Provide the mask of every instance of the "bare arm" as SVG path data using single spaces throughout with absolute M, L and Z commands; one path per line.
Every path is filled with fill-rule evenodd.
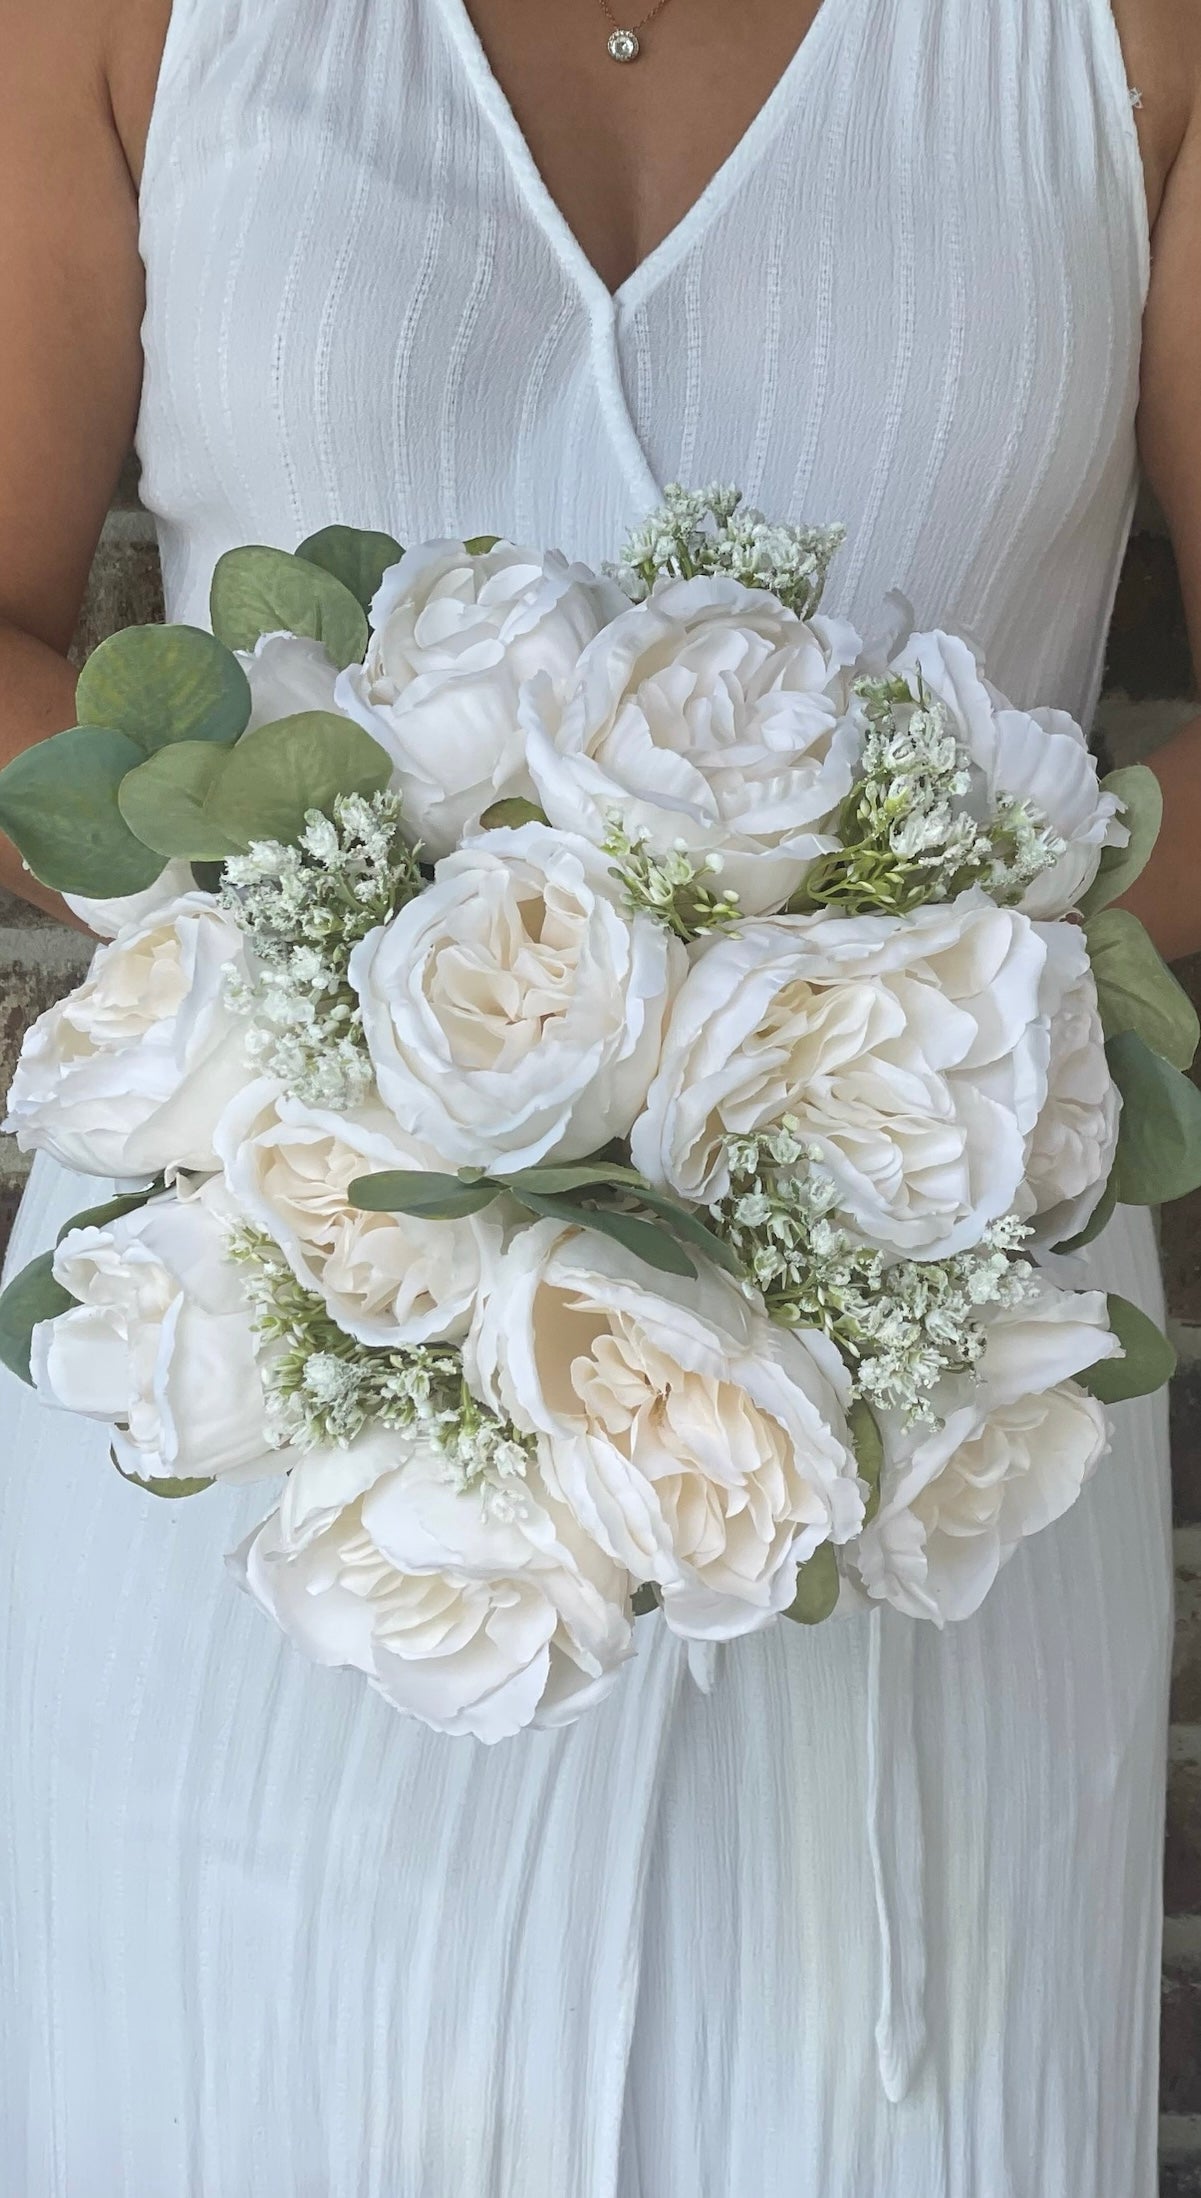
M 74 720 L 75 673 L 66 658 L 102 525 L 136 421 L 141 372 L 139 333 L 143 298 L 133 163 L 152 91 L 158 8 L 144 0 L 116 9 L 105 0 L 0 0 L 0 496 L 0 763 Z M 61 914 L 61 903 L 28 877 L 11 845 L 0 837 L 0 883 Z M 109 34 L 119 17 L 121 39 Z
M 1198 0 L 1159 0 L 1156 20 L 1163 25 L 1165 82 L 1169 63 L 1178 83 L 1182 56 L 1187 60 L 1193 88 L 1191 117 L 1166 182 L 1153 236 L 1153 271 L 1145 318 L 1139 440 L 1144 466 L 1168 521 L 1178 566 L 1195 665 L 1201 678 L 1201 5 Z M 1165 825 L 1150 865 L 1127 898 L 1168 959 L 1201 951 L 1201 720 L 1199 716 L 1149 759 L 1165 793 Z M 1170 57 L 1167 34 L 1176 31 Z

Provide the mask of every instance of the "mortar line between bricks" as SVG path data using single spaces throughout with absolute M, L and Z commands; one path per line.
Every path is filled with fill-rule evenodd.
M 1201 2115 L 1164 2114 L 1159 2117 L 1159 2140 L 1160 2158 L 1164 2161 L 1178 2161 L 1201 2158 Z

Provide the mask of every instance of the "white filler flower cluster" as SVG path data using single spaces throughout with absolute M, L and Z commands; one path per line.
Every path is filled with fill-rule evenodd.
M 31 1284 L 30 1376 L 47 1402 L 105 1421 L 123 1474 L 167 1494 L 277 1474 L 279 1501 L 234 1560 L 243 1585 L 308 1655 L 357 1668 L 390 1702 L 443 1731 L 491 1740 L 578 1716 L 617 1683 L 644 1620 L 708 1642 L 879 1600 L 939 1624 L 974 1610 L 1014 1547 L 1074 1501 L 1108 1440 L 1094 1370 L 1121 1352 L 1104 1295 L 1060 1288 L 1037 1265 L 1040 1248 L 1102 1214 L 1121 1124 L 1081 903 L 1127 834 L 1072 721 L 1012 707 L 955 635 L 911 632 L 881 663 L 847 622 L 820 609 L 842 530 L 774 524 L 715 487 L 671 490 L 606 573 L 493 538 L 418 545 L 364 586 L 388 538 L 337 529 L 359 597 L 298 557 L 286 600 L 321 593 L 307 632 L 237 640 L 255 695 L 250 763 L 271 753 L 267 676 L 327 777 L 272 798 L 291 827 L 244 842 L 211 892 L 178 860 L 144 893 L 88 908 L 104 937 L 86 980 L 27 1036 L 8 1105 L 17 1137 L 120 1184 L 121 1196 L 73 1225 Z

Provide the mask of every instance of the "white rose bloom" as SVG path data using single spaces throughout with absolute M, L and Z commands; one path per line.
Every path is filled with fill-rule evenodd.
M 349 968 L 381 1097 L 406 1132 L 442 1155 L 443 1164 L 494 1166 L 512 1171 L 554 1154 L 565 1161 L 591 1154 L 629 1130 L 657 1067 L 664 1014 L 684 965 L 684 950 L 654 918 L 626 914 L 607 859 L 587 842 L 537 825 L 492 832 L 438 864 L 433 885 L 355 948 Z
M 844 1542 L 858 1530 L 864 1506 L 843 1412 L 850 1391 L 840 1357 L 823 1336 L 774 1327 L 733 1284 L 711 1267 L 694 1281 L 657 1276 L 604 1237 L 546 1222 L 519 1232 L 488 1276 L 466 1357 L 484 1395 L 547 1445 L 547 1475 L 586 1530 L 637 1580 L 659 1582 L 666 1622 L 685 1637 L 722 1639 L 760 1628 L 794 1600 L 797 1567 L 825 1541 Z
M 185 1202 L 161 1198 L 106 1225 L 70 1230 L 56 1250 L 53 1273 L 79 1304 L 33 1330 L 30 1373 L 43 1401 L 108 1423 L 120 1467 L 141 1480 L 217 1477 L 247 1480 L 282 1471 L 281 1459 L 267 1441 L 265 1403 L 239 1269 L 225 1254 L 225 1231 L 206 1191 Z
M 1050 1033 L 1048 1092 L 1031 1136 L 1026 1159 L 1026 1178 L 1016 1209 L 1035 1223 L 1037 1241 L 1053 1245 L 1078 1233 L 1091 1218 L 1105 1189 L 1116 1151 L 1121 1099 L 1109 1071 L 1095 985 L 1083 931 L 1075 924 L 1059 923 L 1038 926 L 1048 952 L 1041 995 Z
M 1070 1378 L 1120 1349 L 1110 1330 L 1104 1293 L 1065 1293 L 1048 1286 L 1038 1299 L 995 1313 L 976 1383 L 966 1378 L 945 1384 L 944 1421 L 933 1429 L 885 1425 L 886 1458 L 880 1510 L 863 1532 L 857 1553 L 858 1572 L 869 1596 L 937 1624 L 968 1617 L 977 1610 L 1020 1541 L 1058 1520 L 1075 1501 L 1110 1444 L 1110 1427 L 1104 1407 Z
M 245 1021 L 225 1007 L 222 972 L 229 964 L 246 973 L 241 935 L 232 918 L 209 896 L 195 891 L 147 917 L 98 949 L 84 982 L 40 1017 L 26 1034 L 9 1096 L 6 1128 L 24 1150 L 45 1149 L 69 1167 L 113 1177 L 146 1177 L 168 1168 L 212 1169 L 214 1126 L 225 1105 L 246 1080 Z
M 1128 830 L 1120 821 L 1118 798 L 1100 789 L 1096 764 L 1080 727 L 1065 711 L 1052 709 L 1018 710 L 984 677 L 973 649 L 961 638 L 938 631 L 912 634 L 889 668 L 906 676 L 920 671 L 927 689 L 948 708 L 957 730 L 981 776 L 981 793 L 991 808 L 999 794 L 1029 800 L 1066 842 L 1065 853 L 1029 886 L 1020 904 L 1026 913 L 1039 918 L 1057 918 L 1074 907 L 1095 877 L 1105 845 L 1126 845 Z
M 273 632 L 262 635 L 251 652 L 236 652 L 251 688 L 252 708 L 246 732 L 299 713 L 336 711 L 335 688 L 339 672 L 318 640 L 285 632 Z
M 799 886 L 813 858 L 837 845 L 831 831 L 849 788 L 862 737 L 850 708 L 850 675 L 860 637 L 846 623 L 819 617 L 804 622 L 769 594 L 721 576 L 660 583 L 646 601 L 625 611 L 585 650 L 570 689 L 533 680 L 522 696 L 529 767 L 551 822 L 603 842 L 615 813 L 627 831 L 664 855 L 681 844 L 696 857 L 720 857 L 722 888 L 736 890 L 748 916 L 779 908 Z
M 554 552 L 545 555 L 501 541 L 484 554 L 471 555 L 462 541 L 435 541 L 410 550 L 384 575 L 371 608 L 372 637 L 364 665 L 348 667 L 338 679 L 337 702 L 382 744 L 395 763 L 393 784 L 403 797 L 405 821 L 433 860 L 453 850 L 471 821 L 499 798 L 532 794 L 516 704 L 521 683 L 538 671 L 555 683 L 570 678 L 582 649 L 626 601 L 613 584 Z
M 503 1518 L 487 1508 L 479 1490 L 457 1490 L 438 1451 L 414 1438 L 376 1428 L 349 1447 L 310 1451 L 292 1468 L 279 1506 L 231 1561 L 245 1586 L 299 1647 L 318 1663 L 362 1670 L 387 1701 L 443 1732 L 495 1742 L 528 1727 L 567 1724 L 607 1692 L 632 1646 L 627 1581 L 552 1498 L 531 1484 L 521 1491 Z
M 180 859 L 167 862 L 154 883 L 140 892 L 110 899 L 99 899 L 67 894 L 62 896 L 67 906 L 101 939 L 112 939 L 122 930 L 137 925 L 191 891 L 194 885 L 193 873 L 189 864 Z
M 406 1140 L 381 1108 L 338 1113 L 315 1109 L 284 1093 L 272 1080 L 255 1081 L 230 1104 L 217 1128 L 215 1145 L 234 1204 L 248 1222 L 264 1230 L 281 1249 L 301 1286 L 322 1296 L 331 1316 L 345 1332 L 372 1347 L 458 1339 L 467 1331 L 478 1287 L 482 1253 L 498 1232 L 486 1215 L 458 1221 L 423 1221 L 408 1215 L 360 1212 L 349 1203 L 349 1186 L 354 1179 L 384 1170 L 440 1167 L 439 1159 Z
M 730 1188 L 723 1141 L 731 1134 L 752 1135 L 792 1115 L 839 1187 L 838 1219 L 875 1244 L 918 1258 L 939 1258 L 977 1243 L 986 1224 L 1011 1210 L 1023 1176 L 1027 1142 L 1045 1099 L 1048 1035 L 1038 993 L 1047 949 L 1030 920 L 973 894 L 902 917 L 783 916 L 718 940 L 692 965 L 669 1018 L 660 1070 L 630 1141 L 636 1167 L 692 1200 L 711 1203 Z

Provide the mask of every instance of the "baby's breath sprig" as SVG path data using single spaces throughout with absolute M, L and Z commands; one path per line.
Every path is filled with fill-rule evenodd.
M 695 492 L 673 482 L 664 489 L 664 503 L 629 534 L 617 564 L 605 568 L 634 602 L 644 600 L 659 578 L 689 579 L 704 575 L 726 575 L 746 586 L 767 590 L 802 618 L 817 611 L 831 561 L 846 536 L 843 526 L 801 527 L 770 523 L 756 508 L 741 508 L 741 490 L 717 482 Z
M 734 932 L 742 917 L 737 890 L 715 891 L 704 880 L 720 876 L 723 865 L 721 855 L 715 852 L 697 858 L 681 840 L 666 856 L 653 853 L 644 837 L 631 837 L 616 812 L 610 816 L 602 851 L 613 858 L 613 873 L 621 882 L 628 912 L 652 914 L 684 942 L 719 931 Z
M 298 1097 L 313 1105 L 347 1109 L 367 1098 L 372 1082 L 357 1000 L 346 978 L 352 947 L 423 889 L 417 850 L 404 840 L 398 796 L 339 796 L 332 817 L 311 809 L 298 844 L 256 841 L 246 855 L 228 858 L 220 896 L 246 937 L 255 971 L 250 980 L 227 979 L 226 996 L 232 1008 L 252 1018 L 247 1042 L 251 1058 Z
M 1032 1264 L 1017 1254 L 1030 1229 L 1012 1216 L 990 1225 L 976 1248 L 936 1262 L 894 1258 L 860 1243 L 834 1219 L 839 1194 L 817 1148 L 805 1141 L 794 1118 L 763 1132 L 727 1140 L 731 1189 L 712 1211 L 711 1219 L 739 1259 L 746 1282 L 762 1296 L 770 1316 L 785 1326 L 820 1329 L 835 1342 L 848 1366 L 856 1393 L 878 1408 L 899 1411 L 910 1421 L 934 1419 L 929 1395 L 945 1376 L 975 1367 L 986 1343 L 982 1308 L 1017 1304 L 1038 1291 Z
M 419 1430 L 444 1455 L 449 1479 L 460 1489 L 480 1487 L 492 1512 L 502 1513 L 514 1482 L 525 1478 L 535 1441 L 484 1407 L 467 1387 L 460 1350 L 448 1343 L 383 1348 L 366 1346 L 340 1329 L 319 1297 L 299 1284 L 273 1240 L 248 1226 L 230 1233 L 228 1254 L 239 1264 L 255 1330 L 267 1407 L 269 1439 L 274 1446 L 308 1450 L 324 1444 L 349 1445 L 367 1426 Z
M 820 858 L 809 872 L 795 907 L 837 907 L 850 914 L 905 913 L 928 903 L 948 900 L 975 885 L 1001 905 L 1019 901 L 1031 883 L 1064 852 L 1064 842 L 1033 804 L 1005 795 L 983 821 L 972 813 L 973 770 L 944 705 L 931 695 L 918 673 L 915 696 L 906 677 L 864 678 L 854 683 L 866 720 L 860 775 L 845 802 L 837 829 L 842 846 Z

